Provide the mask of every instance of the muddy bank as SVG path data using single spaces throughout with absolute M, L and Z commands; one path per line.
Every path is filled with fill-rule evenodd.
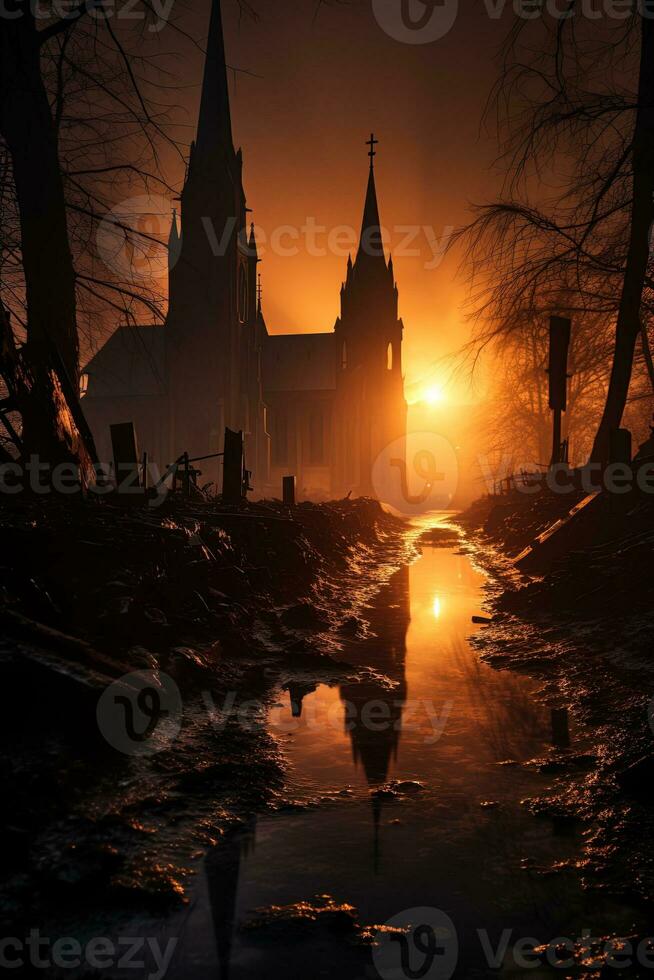
M 3 810 L 0 829 L 3 876 L 0 911 L 4 925 L 58 920 L 91 922 L 126 909 L 160 911 L 184 900 L 186 884 L 199 856 L 232 826 L 260 809 L 282 807 L 283 761 L 263 722 L 271 691 L 281 686 L 292 692 L 319 679 L 350 677 L 356 669 L 338 660 L 343 639 L 367 628 L 362 608 L 370 591 L 407 558 L 403 526 L 369 499 L 285 508 L 279 502 L 234 508 L 169 501 L 159 508 L 123 508 L 104 502 L 70 507 L 49 499 L 19 502 L 0 511 L 0 668 L 6 699 L 2 720 L 1 780 L 12 806 Z M 124 751 L 98 713 L 98 701 L 114 680 L 145 670 L 153 686 L 171 682 L 180 697 L 179 729 L 149 752 Z
M 584 824 L 585 847 L 578 857 L 586 885 L 640 903 L 649 903 L 654 892 L 654 869 L 649 846 L 654 824 L 651 808 L 651 786 L 654 773 L 654 736 L 651 700 L 654 695 L 654 584 L 651 573 L 654 539 L 654 506 L 650 496 L 630 494 L 620 500 L 602 500 L 594 526 L 537 575 L 527 575 L 514 568 L 511 559 L 578 501 L 571 497 L 544 493 L 532 498 L 517 493 L 503 498 L 484 498 L 459 517 L 480 562 L 495 573 L 495 583 L 489 587 L 488 606 L 492 621 L 474 640 L 483 658 L 494 667 L 525 672 L 541 680 L 548 702 L 568 711 L 584 727 L 595 745 L 579 759 L 573 747 L 554 749 L 548 757 L 536 761 L 544 772 L 556 773 L 560 783 L 542 796 L 524 802 L 536 814 Z
M 649 936 L 647 917 L 627 902 L 582 890 L 584 822 L 544 802 L 594 766 L 593 745 L 582 727 L 549 710 L 556 700 L 540 698 L 538 681 L 481 663 L 468 638 L 485 628 L 470 621 L 482 611 L 484 576 L 476 563 L 477 552 L 446 525 L 444 515 L 430 515 L 407 531 L 422 553 L 388 582 L 371 602 L 371 642 L 355 642 L 344 654 L 395 681 L 392 687 L 364 681 L 336 685 L 322 684 L 305 693 L 301 715 L 294 713 L 285 698 L 269 712 L 269 728 L 280 733 L 288 765 L 286 790 L 299 805 L 263 814 L 207 854 L 188 918 L 172 922 L 166 935 L 180 938 L 169 980 L 194 980 L 221 972 L 241 978 L 302 976 L 308 962 L 329 962 L 343 978 L 383 974 L 384 930 L 394 929 L 398 942 L 409 935 L 417 908 L 447 915 L 458 946 L 457 977 L 515 976 L 527 967 L 512 963 L 512 942 L 527 936 L 536 948 L 529 966 L 543 956 L 538 975 L 561 969 L 550 960 L 566 935 L 575 949 L 571 972 L 601 972 L 606 958 L 594 949 L 633 935 Z M 494 963 L 486 957 L 480 934 L 497 950 L 504 935 L 514 937 Z M 400 974 L 396 940 L 387 973 Z M 376 723 L 370 726 L 367 708 L 374 703 Z M 562 751 L 566 734 L 571 748 Z

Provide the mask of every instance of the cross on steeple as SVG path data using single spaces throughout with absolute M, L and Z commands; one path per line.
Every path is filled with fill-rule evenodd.
M 380 141 L 374 138 L 374 133 L 371 133 L 370 140 L 366 141 L 366 145 L 370 146 L 370 150 L 368 154 L 370 158 L 370 169 L 373 170 L 374 160 L 375 155 L 376 157 L 376 152 L 374 148 Z

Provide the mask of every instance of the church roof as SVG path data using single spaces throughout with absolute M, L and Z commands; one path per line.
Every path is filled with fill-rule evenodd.
M 263 360 L 263 383 L 264 391 L 291 391 L 334 390 L 336 386 L 336 338 L 334 332 L 326 333 L 275 335 L 266 337 Z
M 165 394 L 165 327 L 158 325 L 141 326 L 119 326 L 104 345 L 90 360 L 83 369 L 83 373 L 89 376 L 86 398 L 159 396 Z

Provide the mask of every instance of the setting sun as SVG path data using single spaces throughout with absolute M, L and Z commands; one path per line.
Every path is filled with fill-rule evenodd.
M 445 394 L 441 386 L 434 384 L 426 388 L 422 396 L 421 400 L 430 405 L 436 405 L 442 403 L 445 399 Z

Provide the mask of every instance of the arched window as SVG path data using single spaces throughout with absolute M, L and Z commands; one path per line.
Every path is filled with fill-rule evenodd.
M 389 343 L 387 347 L 387 370 L 393 370 L 393 348 L 392 343 Z
M 343 341 L 341 352 L 341 365 L 343 371 L 347 368 L 347 345 L 345 341 Z

